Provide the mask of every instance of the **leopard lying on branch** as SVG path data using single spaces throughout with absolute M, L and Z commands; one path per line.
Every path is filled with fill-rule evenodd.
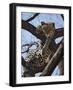
M 55 27 L 54 23 L 47 23 L 41 22 L 41 26 L 40 24 L 37 28 L 37 33 L 43 34 L 43 37 L 45 35 L 46 36 L 46 40 L 44 44 L 45 45 L 41 45 L 41 49 L 42 53 L 40 53 L 39 52 L 40 52 L 38 49 L 38 52 L 39 54 L 38 55 L 36 51 L 34 55 L 33 57 L 32 55 L 31 61 L 30 59 L 27 63 L 25 60 L 24 61 L 22 57 L 22 65 L 27 68 L 26 73 L 25 71 L 23 76 L 27 77 L 28 76 L 35 76 L 35 73 L 42 72 L 42 71 L 45 67 L 55 52 L 50 49 L 49 47 L 50 43 L 54 36 L 55 31 Z M 48 58 L 50 59 L 47 59 Z

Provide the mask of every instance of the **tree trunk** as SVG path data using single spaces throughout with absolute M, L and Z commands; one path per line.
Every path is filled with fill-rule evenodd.
M 61 60 L 60 58 L 63 56 L 63 41 L 59 46 L 56 52 L 48 63 L 40 76 L 47 76 L 51 75 L 55 68 Z
M 64 75 L 64 58 L 62 56 L 60 63 L 58 65 L 60 71 L 60 75 Z

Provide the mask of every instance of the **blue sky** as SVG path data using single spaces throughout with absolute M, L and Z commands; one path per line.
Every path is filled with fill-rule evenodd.
M 44 21 L 45 23 L 54 22 L 55 23 L 55 27 L 56 29 L 59 28 L 64 27 L 64 23 L 60 15 L 61 14 L 53 14 L 49 13 L 51 14 L 47 13 L 42 13 L 40 14 L 33 20 L 29 22 L 36 27 L 41 24 L 41 21 Z M 34 15 L 34 13 L 21 13 L 21 19 L 26 20 Z

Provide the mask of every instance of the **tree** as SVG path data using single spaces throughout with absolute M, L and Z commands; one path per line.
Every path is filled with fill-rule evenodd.
M 42 63 L 40 67 L 39 64 L 40 66 L 40 61 L 38 66 L 36 63 L 38 60 L 40 56 L 39 56 L 37 60 L 36 57 L 33 57 L 33 61 L 31 58 L 30 62 L 28 62 L 24 61 L 23 56 L 22 59 L 22 65 L 29 69 L 28 74 L 29 72 L 29 76 L 34 76 L 35 73 L 42 71 L 42 74 L 39 76 L 51 75 L 57 65 L 59 64 L 60 70 L 61 68 L 61 71 L 65 72 L 63 71 L 64 69 L 60 67 L 60 65 L 61 67 L 63 63 L 64 65 L 63 60 L 63 51 L 64 47 L 63 46 L 64 42 L 57 44 L 53 41 L 56 39 L 56 38 L 64 35 L 64 28 L 58 28 L 60 29 L 56 29 L 55 32 L 54 36 L 53 37 L 50 41 L 49 45 L 48 45 L 54 53 L 54 54 L 51 58 L 51 60 L 48 55 L 48 57 L 46 61 L 47 61 L 47 63 L 45 62 Z M 44 46 L 44 42 L 46 46 L 47 44 L 48 43 L 44 41 L 47 41 L 47 39 L 45 35 L 46 34 L 42 35 L 39 33 L 37 33 L 37 28 L 31 24 L 29 22 L 39 15 L 39 13 L 37 13 L 32 16 L 34 17 L 30 17 L 28 20 L 24 21 L 26 20 L 22 20 L 22 26 L 20 26 L 24 29 L 25 29 L 30 32 L 42 41 L 42 45 Z M 35 62 L 35 66 L 30 63 L 34 61 L 35 59 L 36 61 Z M 36 68 L 34 69 L 32 68 L 36 67 L 38 68 L 39 67 L 38 71 Z M 27 45 L 29 46 L 28 50 L 28 52 L 31 45 Z M 61 15 L 63 19 L 64 21 L 64 19 L 63 15 Z M 31 74 L 30 72 L 31 70 Z

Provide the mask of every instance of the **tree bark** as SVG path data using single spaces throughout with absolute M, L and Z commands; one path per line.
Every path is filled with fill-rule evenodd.
M 64 75 L 64 58 L 62 56 L 60 63 L 58 65 L 60 71 L 60 75 Z
M 59 29 L 55 29 L 55 33 L 54 38 L 55 39 L 59 37 L 64 36 L 64 28 L 57 28 Z
M 56 52 L 48 63 L 40 76 L 47 76 L 51 75 L 55 68 L 61 60 L 60 58 L 63 56 L 63 47 L 64 49 L 63 45 L 64 47 L 63 43 L 63 41 L 59 46 Z

